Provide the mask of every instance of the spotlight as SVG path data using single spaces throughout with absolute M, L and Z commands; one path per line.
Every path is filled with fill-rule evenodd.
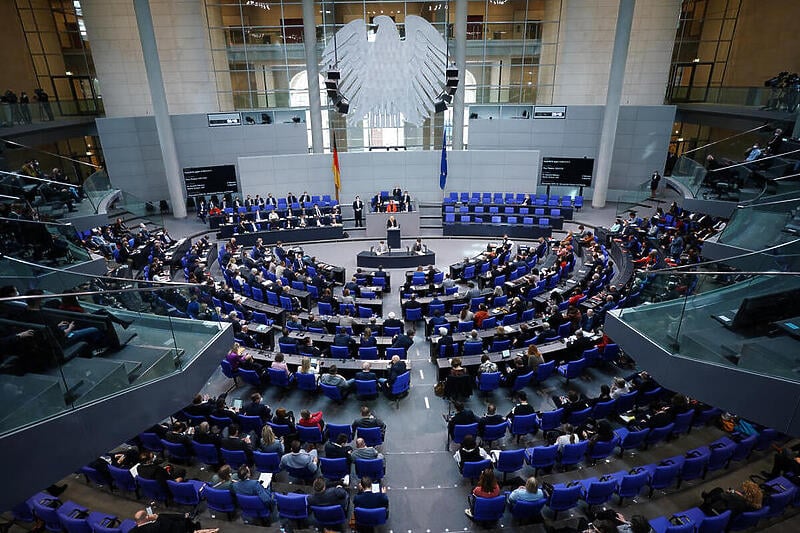
M 349 103 L 346 98 L 341 97 L 335 102 L 335 106 L 338 112 L 342 114 L 347 114 L 349 111 Z
M 447 108 L 447 104 L 442 100 L 437 100 L 434 105 L 435 111 L 437 113 L 443 112 L 448 109 Z
M 336 70 L 329 70 L 327 74 L 327 78 L 330 80 L 339 80 L 340 78 L 340 72 Z

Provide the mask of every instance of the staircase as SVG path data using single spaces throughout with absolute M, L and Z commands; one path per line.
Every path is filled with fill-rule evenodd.
M 441 202 L 419 202 L 418 207 L 420 214 L 420 233 L 424 236 L 442 236 L 442 209 Z

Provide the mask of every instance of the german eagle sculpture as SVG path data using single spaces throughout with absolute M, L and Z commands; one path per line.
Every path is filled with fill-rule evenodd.
M 351 21 L 338 31 L 328 43 L 323 53 L 322 70 L 339 70 L 339 93 L 349 101 L 348 123 L 353 126 L 366 117 L 371 127 L 399 127 L 404 122 L 420 125 L 434 112 L 434 103 L 446 83 L 447 48 L 443 37 L 428 21 L 420 17 L 409 15 L 405 17 L 405 38 L 401 39 L 396 23 L 388 16 L 374 16 L 375 33 L 374 40 L 368 39 L 368 27 L 363 19 Z

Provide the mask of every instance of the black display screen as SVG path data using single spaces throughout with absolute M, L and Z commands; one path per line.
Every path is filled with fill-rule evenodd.
M 219 165 L 212 166 L 184 168 L 183 173 L 186 191 L 188 197 L 203 195 L 218 194 L 230 192 L 238 192 L 238 188 L 235 165 Z
M 542 167 L 540 183 L 544 185 L 565 185 L 590 187 L 592 183 L 594 162 L 593 158 L 568 158 L 546 157 L 542 159 Z

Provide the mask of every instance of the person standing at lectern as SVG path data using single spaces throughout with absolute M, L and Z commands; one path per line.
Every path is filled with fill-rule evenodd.
M 361 201 L 360 196 L 356 195 L 355 199 L 352 205 L 355 221 L 355 227 L 363 227 L 363 209 L 364 205 L 362 199 Z
M 397 221 L 394 216 L 390 216 L 388 220 L 387 219 L 386 227 L 389 228 L 398 228 L 399 226 Z

